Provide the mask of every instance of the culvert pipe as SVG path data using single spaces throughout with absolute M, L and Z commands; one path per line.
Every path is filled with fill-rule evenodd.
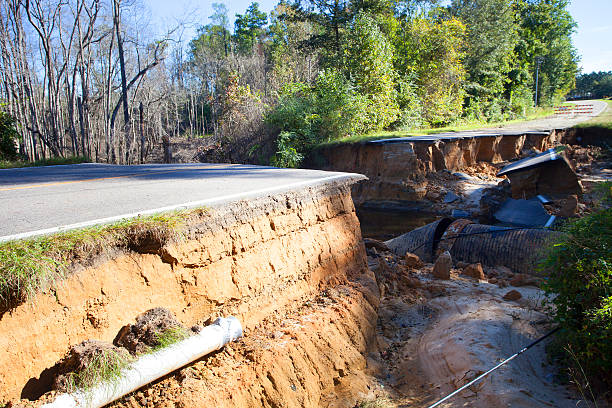
M 234 317 L 219 318 L 211 325 L 204 328 L 198 333 L 165 348 L 140 357 L 121 372 L 120 377 L 115 381 L 103 382 L 86 391 L 81 390 L 71 393 L 60 394 L 53 402 L 43 405 L 44 408 L 98 408 L 108 404 L 212 352 L 218 350 L 228 343 L 242 337 L 242 326 L 238 319 Z
M 432 262 L 437 243 L 453 220 L 449 218 L 443 218 L 434 222 L 401 235 L 385 242 L 389 249 L 397 255 L 402 257 L 408 252 L 416 254 L 425 262 Z
M 535 270 L 536 263 L 547 243 L 551 241 L 558 233 L 547 229 L 526 228 L 520 229 L 477 224 L 466 224 L 455 239 L 449 251 L 453 259 L 469 263 L 480 263 L 490 266 L 505 266 L 516 272 L 531 274 L 537 274 Z
M 402 257 L 408 252 L 416 253 L 424 262 L 433 262 L 441 252 L 448 250 L 454 260 L 470 263 L 481 263 L 488 266 L 505 266 L 516 272 L 535 274 L 535 262 L 546 244 L 556 237 L 559 233 L 548 229 L 538 228 L 522 228 L 502 227 L 478 224 L 466 219 L 459 219 L 454 221 L 444 218 L 404 234 L 385 242 L 391 251 Z

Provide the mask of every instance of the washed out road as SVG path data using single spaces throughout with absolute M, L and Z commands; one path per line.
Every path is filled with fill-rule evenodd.
M 0 170 L 0 241 L 30 237 L 70 229 L 111 222 L 142 215 L 193 207 L 210 206 L 312 186 L 332 180 L 361 179 L 360 175 L 344 173 L 229 164 L 195 164 L 122 166 L 99 164 L 70 165 Z
M 569 128 L 599 115 L 609 107 L 606 102 L 598 100 L 585 100 L 587 101 L 569 102 L 579 107 L 592 106 L 592 113 L 580 113 L 568 115 L 554 115 L 549 117 L 520 122 L 505 124 L 498 127 L 484 127 L 479 129 L 450 132 L 438 133 L 425 136 L 415 136 L 375 140 L 370 142 L 375 144 L 380 143 L 396 143 L 422 141 L 429 142 L 439 140 L 461 139 L 466 138 L 508 134 L 518 134 L 532 132 L 549 132 L 554 129 L 558 129 Z

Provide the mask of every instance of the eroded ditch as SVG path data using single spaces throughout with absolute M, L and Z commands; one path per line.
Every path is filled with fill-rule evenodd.
M 146 310 L 159 306 L 169 308 L 185 326 L 205 323 L 220 315 L 236 315 L 244 324 L 246 337 L 111 404 L 115 407 L 201 407 L 353 407 L 371 402 L 391 407 L 424 406 L 466 382 L 551 327 L 544 314 L 537 279 L 498 265 L 482 265 L 482 275 L 473 275 L 469 264 L 454 259 L 446 279 L 435 278 L 434 265 L 390 252 L 382 242 L 363 244 L 362 236 L 384 238 L 423 225 L 442 214 L 426 212 L 381 212 L 360 208 L 356 213 L 350 192 L 353 180 L 237 203 L 211 212 L 192 226 L 185 241 L 142 253 L 133 250 L 78 270 L 61 285 L 1 315 L 0 330 L 8 334 L 0 339 L 1 398 L 15 406 L 38 406 L 54 397 L 53 391 L 35 402 L 30 400 L 47 391 L 43 383 L 32 393 L 24 385 L 41 379 L 43 372 L 60 360 L 70 347 L 88 338 L 112 341 L 119 328 Z M 575 406 L 577 398 L 554 382 L 554 367 L 546 366 L 542 348 L 527 358 L 457 398 L 449 406 Z M 424 197 L 445 210 L 455 207 L 471 208 L 481 200 L 455 188 L 470 180 L 446 170 L 434 172 Z M 490 177 L 487 165 L 475 164 L 472 174 Z M 460 196 L 446 203 L 449 191 Z

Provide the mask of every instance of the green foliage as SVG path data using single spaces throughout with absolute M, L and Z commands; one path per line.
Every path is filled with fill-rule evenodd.
M 321 71 L 312 86 L 299 83 L 288 84 L 281 93 L 278 105 L 267 114 L 267 122 L 281 131 L 286 131 L 295 133 L 302 137 L 323 140 L 331 140 L 365 130 L 365 118 L 363 114 L 366 107 L 366 100 L 357 93 L 351 83 L 339 71 L 330 69 Z
M 567 225 L 561 238 L 549 250 L 542 266 L 551 272 L 545 284 L 545 289 L 550 296 L 554 306 L 552 313 L 562 330 L 558 336 L 558 343 L 573 351 L 588 375 L 599 382 L 612 387 L 612 209 L 608 208 L 592 214 Z M 565 354 L 565 362 L 571 366 L 574 359 Z
M 575 29 L 576 23 L 567 10 L 568 0 L 513 0 L 519 25 L 519 41 L 515 48 L 516 59 L 515 70 L 522 73 L 515 78 L 514 86 L 528 86 L 535 91 L 536 61 L 538 57 L 542 60 L 539 73 L 538 95 L 539 104 L 552 105 L 556 103 L 574 87 L 575 77 L 578 71 L 578 57 L 571 41 L 571 36 Z
M 574 90 L 572 90 L 571 95 L 577 97 L 584 97 L 596 99 L 612 97 L 612 71 L 605 72 L 595 72 L 588 74 L 579 75 L 576 79 L 576 86 Z
M 365 126 L 366 131 L 386 128 L 399 117 L 399 107 L 397 103 L 397 95 L 394 86 L 394 79 L 396 75 L 392 64 L 393 58 L 393 52 L 392 45 L 380 30 L 375 19 L 363 12 L 357 15 L 346 40 L 345 53 L 349 76 L 354 82 L 357 92 L 365 97 L 368 105 L 367 109 L 368 117 Z
M 16 140 L 20 137 L 16 127 L 15 119 L 7 113 L 0 110 L 0 162 L 8 160 L 13 160 L 17 159 L 19 155 L 16 146 Z
M 277 151 L 275 155 L 272 159 L 272 165 L 277 167 L 296 168 L 300 165 L 304 157 L 296 148 L 296 145 L 300 150 L 304 150 L 309 146 L 305 146 L 304 140 L 300 140 L 300 135 L 292 132 L 281 132 L 278 137 L 277 142 Z
M 268 51 L 272 68 L 272 84 L 274 90 L 279 90 L 284 86 L 293 82 L 298 82 L 311 79 L 312 66 L 316 58 L 316 52 L 312 55 L 304 55 L 300 49 L 300 45 L 309 38 L 312 28 L 308 22 L 300 21 L 296 18 L 297 13 L 294 7 L 281 1 L 271 13 L 268 34 L 270 40 L 268 44 Z
M 399 81 L 401 90 L 402 82 L 413 82 L 416 86 L 414 90 L 420 99 L 425 122 L 437 126 L 447 124 L 455 120 L 461 115 L 464 96 L 463 84 L 465 76 L 465 70 L 462 63 L 462 59 L 464 55 L 462 51 L 465 32 L 465 25 L 456 19 L 445 19 L 438 21 L 428 18 L 419 16 L 412 19 L 403 21 L 395 42 L 396 53 L 395 66 L 402 80 Z
M 328 141 L 358 133 L 362 133 L 366 130 L 368 116 L 366 112 L 368 104 L 366 98 L 358 94 L 348 80 L 336 70 L 322 70 L 313 85 L 309 86 L 299 83 L 288 84 L 282 92 L 277 105 L 267 113 L 266 118 L 267 123 L 280 132 L 277 142 L 277 152 L 273 160 L 274 165 L 282 167 L 297 167 L 307 152 L 315 145 L 323 141 Z
M 368 111 L 371 109 L 370 100 L 366 95 L 359 94 L 351 82 L 344 77 L 339 71 L 331 69 L 321 71 L 316 80 L 312 90 L 314 98 L 314 114 L 315 134 L 322 140 L 333 140 L 353 134 L 366 132 L 372 124 L 372 115 L 376 114 Z
M 236 14 L 235 27 L 235 32 L 234 37 L 239 51 L 243 53 L 249 53 L 251 52 L 256 41 L 259 37 L 263 36 L 264 32 L 263 28 L 267 23 L 267 14 L 259 10 L 259 5 L 256 1 L 249 5 L 244 15 Z
M 126 249 L 139 247 L 142 242 L 153 240 L 158 242 L 162 245 L 167 242 L 180 239 L 183 230 L 189 217 L 201 214 L 203 209 L 195 209 L 154 215 L 126 220 L 114 224 L 98 226 L 29 239 L 9 241 L 0 243 L 0 303 L 5 306 L 28 299 L 38 292 L 56 286 L 56 282 L 64 278 L 69 271 L 69 267 L 76 258 L 84 259 L 114 248 Z
M 270 16 L 270 25 L 266 27 L 267 17 L 253 2 L 244 13 L 237 15 L 234 36 L 228 36 L 227 9 L 217 4 L 210 24 L 202 28 L 191 44 L 190 68 L 204 91 L 195 104 L 212 108 L 205 119 L 214 123 L 216 137 L 220 134 L 232 153 L 264 144 L 260 124 L 265 102 L 273 106 L 264 116 L 276 140 L 276 153 L 271 161 L 277 166 L 298 166 L 313 145 L 394 129 L 404 130 L 425 127 L 442 127 L 465 122 L 486 124 L 526 117 L 534 113 L 535 61 L 541 59 L 538 88 L 540 105 L 549 105 L 558 102 L 573 85 L 578 59 L 570 41 L 575 24 L 567 10 L 568 0 L 401 0 L 297 0 L 292 2 L 280 1 Z M 605 89 L 608 80 L 601 80 L 599 86 Z M 263 74 L 256 67 L 265 67 Z
M 467 80 L 465 87 L 468 97 L 467 106 L 471 105 L 471 114 L 488 116 L 486 111 L 477 112 L 477 108 L 497 114 L 498 103 L 490 107 L 488 101 L 494 99 L 501 99 L 509 81 L 508 75 L 512 67 L 515 46 L 518 41 L 518 24 L 515 18 L 512 3 L 505 0 L 454 0 L 451 7 L 452 13 L 458 17 L 467 27 L 466 44 L 466 56 L 464 62 L 467 73 Z
M 176 327 L 172 327 L 156 335 L 156 344 L 151 351 L 157 351 L 168 347 L 185 339 L 190 336 L 188 331 L 182 327 L 178 326 Z
M 227 7 L 222 3 L 213 3 L 214 14 L 210 17 L 212 23 L 199 28 L 197 37 L 192 40 L 189 44 L 190 52 L 190 59 L 192 64 L 199 59 L 206 58 L 207 54 L 220 58 L 228 55 L 231 44 L 230 45 L 231 36 L 229 30 L 229 20 L 227 15 L 228 11 Z
M 302 42 L 301 47 L 304 51 L 312 50 L 316 50 L 320 51 L 321 59 L 320 63 L 325 68 L 331 68 L 338 69 L 342 68 L 343 59 L 342 52 L 343 39 L 352 17 L 349 6 L 350 2 L 346 0 L 299 0 L 295 2 L 296 6 L 296 13 L 295 20 L 306 22 L 312 25 L 315 29 L 308 39 Z
M 424 125 L 424 109 L 418 93 L 418 86 L 412 81 L 404 79 L 397 82 L 397 99 L 400 111 L 400 115 L 397 122 L 393 126 L 400 130 L 415 129 Z

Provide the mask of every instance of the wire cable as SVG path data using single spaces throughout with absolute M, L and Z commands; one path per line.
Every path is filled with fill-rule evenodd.
M 484 373 L 477 377 L 473 380 L 429 406 L 426 408 L 433 408 L 438 406 L 445 401 L 451 398 L 465 389 L 469 387 L 475 383 L 479 381 L 494 371 L 512 360 L 521 354 L 550 336 L 557 332 L 561 327 L 557 327 L 545 335 L 541 337 L 519 351 Z

